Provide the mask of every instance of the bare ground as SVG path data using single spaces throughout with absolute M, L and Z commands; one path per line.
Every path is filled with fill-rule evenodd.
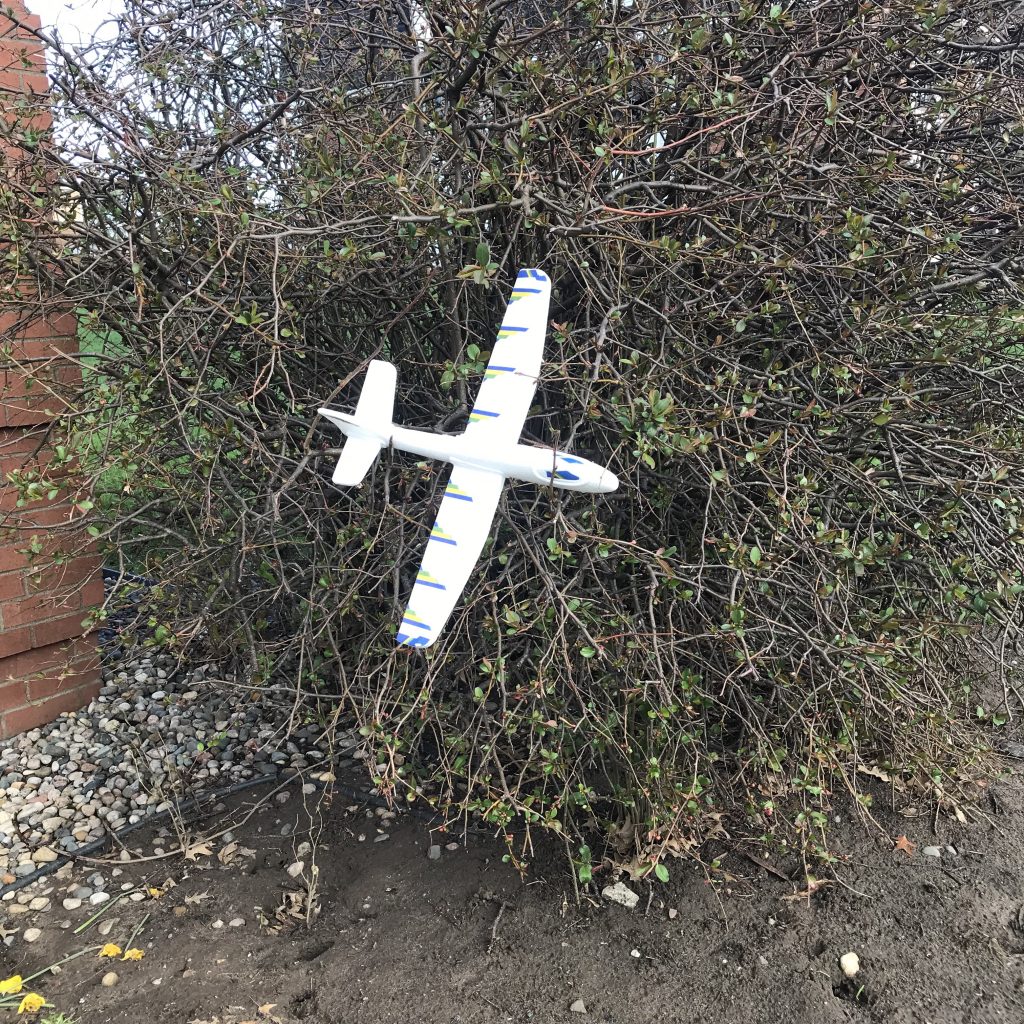
M 1024 918 L 1024 786 L 1013 776 L 988 785 L 969 826 L 899 805 L 876 815 L 889 837 L 854 820 L 840 825 L 837 847 L 849 853 L 835 880 L 808 896 L 799 864 L 776 861 L 768 870 L 739 853 L 729 853 L 712 880 L 700 865 L 676 862 L 670 884 L 638 882 L 639 906 L 631 911 L 586 892 L 578 904 L 560 852 L 539 856 L 526 880 L 501 859 L 505 848 L 491 840 L 430 832 L 428 823 L 409 816 L 390 822 L 342 799 L 306 808 L 296 786 L 285 803 L 269 797 L 234 834 L 235 849 L 218 858 L 223 838 L 193 851 L 194 861 L 177 856 L 125 864 L 111 891 L 126 881 L 167 890 L 136 904 L 124 898 L 98 921 L 116 920 L 107 937 L 59 927 L 65 917 L 79 925 L 90 912 L 60 910 L 63 889 L 97 870 L 84 863 L 53 886 L 53 910 L 14 921 L 43 929 L 39 940 L 0 948 L 0 974 L 29 974 L 97 942 L 124 942 L 145 919 L 134 944 L 147 951 L 141 963 L 116 963 L 89 952 L 31 985 L 81 1024 L 173 1022 L 355 1024 L 546 1022 L 789 1024 L 1024 1022 Z M 288 876 L 300 844 L 316 838 L 318 916 L 305 927 L 303 877 Z M 197 833 L 220 830 L 262 798 L 256 792 L 236 797 Z M 850 950 L 861 958 L 860 972 L 845 980 L 837 960 Z M 904 833 L 916 845 L 911 853 L 894 850 L 891 838 Z M 155 828 L 131 844 L 152 855 Z M 113 987 L 102 987 L 100 978 L 113 968 L 120 977 Z M 942 846 L 942 857 L 925 856 L 925 846 Z M 443 848 L 439 860 L 426 855 L 431 843 Z M 587 1016 L 569 1009 L 583 999 Z M 306 853 L 305 879 L 314 858 Z

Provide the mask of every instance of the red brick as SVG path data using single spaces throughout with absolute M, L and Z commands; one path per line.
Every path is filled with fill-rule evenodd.
M 85 612 L 79 611 L 76 613 L 65 617 L 36 624 L 32 629 L 33 642 L 35 646 L 42 646 L 83 634 L 82 622 L 85 617 Z
M 29 430 L 9 428 L 0 430 L 0 459 L 5 459 L 15 455 L 27 455 L 34 454 L 46 438 L 46 432 L 42 430 Z
M 98 545 L 96 540 L 87 536 L 80 530 L 75 529 L 47 532 L 44 527 L 38 529 L 30 525 L 20 530 L 10 531 L 11 536 L 0 534 L 0 572 L 22 569 L 39 570 L 49 564 L 55 554 L 68 554 L 76 556 L 95 555 Z M 25 553 L 34 537 L 38 538 L 38 553 L 33 557 Z
M 67 590 L 95 580 L 99 577 L 99 567 L 94 556 L 86 555 L 71 559 L 61 564 L 50 563 L 40 567 L 38 571 L 28 574 L 25 578 L 25 593 L 33 593 L 43 590 Z M 100 580 L 99 598 L 102 599 L 102 580 Z M 94 599 L 91 591 L 89 600 Z M 88 603 L 84 598 L 82 603 Z
M 0 682 L 0 713 L 6 709 L 19 707 L 26 703 L 26 682 L 20 678 L 15 680 Z
M 95 663 L 81 665 L 52 671 L 29 677 L 25 684 L 29 702 L 47 699 L 91 684 L 98 677 L 99 665 L 98 658 Z
M 9 466 L 15 468 L 37 468 L 50 464 L 55 453 L 55 445 L 47 442 L 45 432 L 39 428 L 8 428 L 0 430 L 0 466 Z M 0 476 L 0 480 L 5 480 L 6 476 Z
M 75 690 L 51 697 L 43 701 L 5 712 L 0 720 L 0 736 L 7 737 L 38 727 L 55 719 L 59 714 L 81 708 L 99 693 L 99 678 L 94 681 Z
M 39 311 L 42 297 L 32 276 L 17 273 L 7 284 L 8 301 L 0 314 L 0 343 L 7 349 L 0 357 L 0 737 L 37 726 L 87 702 L 99 689 L 98 657 L 94 644 L 82 634 L 87 605 L 103 599 L 96 541 L 84 535 L 82 520 L 67 492 L 75 486 L 73 462 L 58 466 L 47 479 L 59 474 L 64 490 L 55 501 L 44 500 L 17 507 L 17 488 L 1 486 L 7 474 L 17 470 L 51 473 L 52 446 L 44 442 L 48 422 L 65 410 L 68 394 L 80 383 L 80 370 L 67 354 L 77 352 L 77 316 L 54 303 Z M 49 179 L 35 152 L 16 149 L 19 135 L 48 131 L 52 125 L 43 43 L 33 34 L 41 22 L 25 10 L 22 0 L 12 0 L 13 13 L 7 18 L 0 6 L 0 122 L 11 126 L 10 138 L 0 144 L 13 186 L 35 191 Z M 56 565 L 52 559 L 67 552 L 70 556 Z
M 19 408 L 8 405 L 0 406 L 0 427 L 35 426 L 52 421 L 55 413 L 44 408 Z
M 67 359 L 59 358 L 34 367 L 0 370 L 0 390 L 6 402 L 16 399 L 34 398 L 52 393 L 65 394 L 69 385 L 77 384 L 81 379 L 79 367 Z
M 17 489 L 12 485 L 0 488 L 0 513 L 5 513 L 17 510 L 20 515 L 29 515 L 35 510 L 48 504 L 45 496 L 34 501 L 27 501 L 19 506 L 20 495 Z
M 27 593 L 26 588 L 27 581 L 23 573 L 16 571 L 0 574 L 0 601 L 7 602 L 5 601 L 20 597 Z
M 28 563 L 27 557 L 19 550 L 25 545 L 12 541 L 0 545 L 0 572 L 4 572 L 19 569 L 25 567 Z
M 64 462 L 56 467 L 51 467 L 55 456 L 54 451 L 48 446 L 32 452 L 21 452 L 5 451 L 0 445 L 0 481 L 5 481 L 9 473 L 17 472 L 24 473 L 46 470 L 48 478 L 62 479 L 70 475 L 75 465 L 71 462 Z
M 85 584 L 81 589 L 80 593 L 81 607 L 87 610 L 101 604 L 104 598 L 104 586 L 102 576 L 97 565 L 94 575 Z
M 81 593 L 73 591 L 69 593 L 57 592 L 38 593 L 4 603 L 0 616 L 4 629 L 36 624 L 82 608 Z
M 64 313 L 52 313 L 46 316 L 36 316 L 31 319 L 9 311 L 0 316 L 0 333 L 11 334 L 19 342 L 26 340 L 64 339 L 77 337 L 77 319 L 74 314 Z
M 24 515 L 18 524 L 8 524 L 12 526 L 17 525 L 17 532 L 22 539 L 22 546 L 28 543 L 34 532 L 53 527 L 68 527 L 82 518 L 82 514 L 64 500 L 34 510 L 29 514 Z M 1 543 L 6 539 L 0 539 Z M 0 569 L 4 568 L 0 563 Z
M 63 670 L 83 671 L 98 664 L 98 654 L 95 643 L 90 639 L 78 636 L 69 640 L 34 648 L 0 660 L 0 680 L 15 678 L 26 679 L 35 674 L 51 673 Z
M 9 61 L 24 62 L 36 67 L 42 65 L 43 46 L 37 39 L 23 29 L 19 29 L 14 39 L 8 35 L 4 42 L 5 57 Z
M 32 631 L 27 627 L 16 630 L 0 630 L 0 658 L 4 658 L 24 651 L 32 647 L 34 641 Z

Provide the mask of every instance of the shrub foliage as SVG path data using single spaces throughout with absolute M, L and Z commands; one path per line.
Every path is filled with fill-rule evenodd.
M 227 659 L 247 681 L 356 715 L 381 789 L 507 825 L 546 825 L 577 841 L 601 833 L 646 862 L 700 840 L 737 808 L 756 831 L 771 826 L 772 801 L 795 792 L 805 799 L 791 823 L 817 842 L 826 792 L 875 764 L 945 782 L 965 761 L 979 678 L 995 665 L 1011 713 L 1015 694 L 1003 672 L 1021 632 L 1022 535 L 1022 122 L 1024 70 L 1020 5 L 990 0 L 858 2 L 522 3 L 437 0 L 424 6 L 129 0 L 124 14 L 92 48 L 55 47 L 52 68 L 60 129 L 5 194 L 8 270 L 40 281 L 39 304 L 74 302 L 90 357 L 85 389 L 67 423 L 89 479 L 96 529 L 125 568 L 166 583 L 154 625 L 158 641 Z M 624 482 L 618 494 L 594 498 L 509 487 L 489 546 L 444 639 L 427 654 L 395 648 L 393 638 L 445 480 L 445 468 L 386 453 L 362 490 L 335 491 L 328 481 L 340 440 L 314 409 L 354 402 L 367 360 L 386 357 L 400 367 L 396 420 L 423 429 L 462 430 L 517 266 L 543 266 L 555 283 L 546 366 L 524 438 L 606 461 Z

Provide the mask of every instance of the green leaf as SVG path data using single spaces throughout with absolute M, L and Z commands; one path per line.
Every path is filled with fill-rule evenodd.
M 475 257 L 478 265 L 485 266 L 488 264 L 490 255 L 489 246 L 486 242 L 481 241 L 476 247 Z
M 654 872 L 657 878 L 663 883 L 668 883 L 670 876 L 667 867 L 662 863 L 658 863 L 655 867 Z
M 593 658 L 597 651 L 593 648 L 588 646 L 581 649 L 580 652 L 581 656 L 588 659 Z
M 750 549 L 749 556 L 750 561 L 755 565 L 759 564 L 762 558 L 762 554 L 759 548 L 755 546 Z
M 581 845 L 579 850 L 580 860 L 577 870 L 579 880 L 585 883 L 590 882 L 592 878 L 592 853 L 588 845 Z

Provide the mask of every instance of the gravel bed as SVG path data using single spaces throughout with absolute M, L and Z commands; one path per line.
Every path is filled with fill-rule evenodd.
M 280 706 L 266 690 L 254 696 L 248 689 L 224 684 L 211 665 L 180 671 L 171 656 L 156 654 L 105 665 L 100 695 L 86 707 L 0 744 L 0 885 L 8 884 L 68 851 L 171 807 L 173 800 L 228 786 L 259 775 L 270 777 L 304 772 L 314 778 L 327 771 L 329 755 L 358 756 L 358 736 L 335 737 L 332 751 L 318 724 L 294 725 L 285 736 L 292 705 Z

